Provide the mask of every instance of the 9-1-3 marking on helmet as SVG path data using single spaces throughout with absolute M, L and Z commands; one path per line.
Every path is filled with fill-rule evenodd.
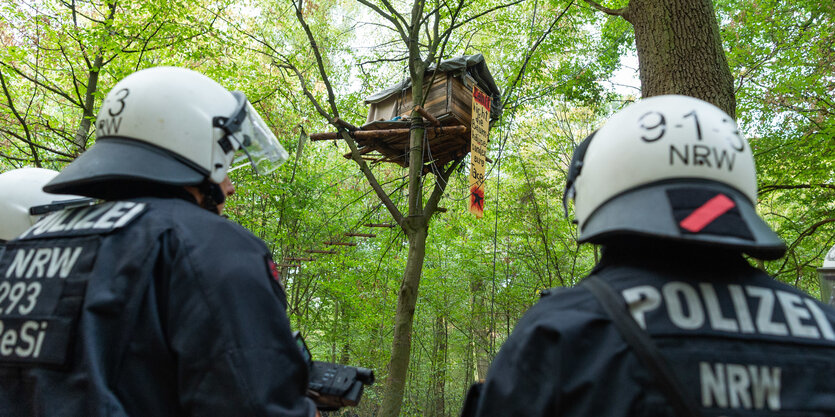
M 123 111 L 125 107 L 125 98 L 127 98 L 130 92 L 128 88 L 123 88 L 115 93 L 116 97 L 116 101 L 121 105 L 118 110 L 114 112 L 113 108 L 108 108 L 108 114 L 113 117 L 120 115 Z
M 716 143 L 711 146 L 703 144 L 705 137 L 703 136 L 702 123 L 696 110 L 691 110 L 681 116 L 682 122 L 668 126 L 668 117 L 660 111 L 648 111 L 638 118 L 638 126 L 644 132 L 639 136 L 645 143 L 654 143 L 664 138 L 670 128 L 683 129 L 692 126 L 696 143 L 684 144 L 671 142 L 669 152 L 669 165 L 702 166 L 710 168 L 733 170 L 735 159 L 735 153 L 743 152 L 745 143 L 734 123 L 729 119 L 723 117 L 721 128 L 727 131 L 724 140 L 731 149 Z M 721 134 L 721 129 L 715 128 L 710 131 Z M 691 123 L 686 119 L 693 119 Z
M 648 133 L 644 135 L 641 135 L 641 139 L 648 143 L 656 142 L 664 137 L 667 132 L 667 118 L 662 112 L 656 111 L 651 111 L 644 114 L 638 118 L 639 127 Z M 745 143 L 735 125 L 730 119 L 724 118 L 722 120 L 723 126 L 731 122 L 729 134 L 724 138 L 735 151 L 740 152 L 744 150 Z M 696 109 L 682 115 L 682 119 L 689 118 L 693 119 L 694 131 L 697 141 L 703 141 L 702 128 Z M 684 128 L 684 123 L 678 123 L 672 126 L 678 128 Z M 714 127 L 713 132 L 720 132 Z

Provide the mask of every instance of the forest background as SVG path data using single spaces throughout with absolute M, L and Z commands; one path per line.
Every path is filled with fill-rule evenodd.
M 600 253 L 593 245 L 577 246 L 575 228 L 563 214 L 561 199 L 567 166 L 575 146 L 616 110 L 641 97 L 633 26 L 610 12 L 629 3 L 556 0 L 476 0 L 456 3 L 329 0 L 299 2 L 260 0 L 1 0 L 0 13 L 0 172 L 28 165 L 59 170 L 95 142 L 94 118 L 102 98 L 117 81 L 135 70 L 160 65 L 186 66 L 203 72 L 231 90 L 243 90 L 292 155 L 287 164 L 273 174 L 258 178 L 241 169 L 230 174 L 238 190 L 227 206 L 227 215 L 266 241 L 278 263 L 283 265 L 291 322 L 304 335 L 316 359 L 373 368 L 381 382 L 388 377 L 396 329 L 395 317 L 410 251 L 409 227 L 369 228 L 366 224 L 394 224 L 392 211 L 379 197 L 386 194 L 394 206 L 413 209 L 408 190 L 420 190 L 421 199 L 440 189 L 426 223 L 426 248 L 414 289 L 415 299 L 402 389 L 387 392 L 383 383 L 368 388 L 360 407 L 345 412 L 371 416 L 383 408 L 384 396 L 398 403 L 400 415 L 457 416 L 468 385 L 485 376 L 490 362 L 518 319 L 546 288 L 573 285 L 588 273 Z M 835 3 L 812 0 L 719 0 L 712 2 L 733 84 L 738 124 L 754 150 L 759 178 L 759 212 L 789 245 L 788 256 L 774 262 L 751 262 L 787 283 L 819 296 L 816 270 L 835 238 Z M 351 151 L 346 141 L 308 142 L 301 133 L 333 131 L 333 115 L 356 126 L 365 123 L 367 108 L 362 99 L 409 76 L 410 47 L 402 29 L 412 16 L 425 39 L 438 39 L 433 60 L 481 53 L 501 90 L 503 114 L 490 131 L 484 218 L 477 219 L 467 212 L 469 159 L 426 176 L 413 176 L 394 163 L 367 164 L 378 183 L 374 188 L 356 162 L 341 156 Z M 325 242 L 357 243 L 353 246 L 329 245 Z

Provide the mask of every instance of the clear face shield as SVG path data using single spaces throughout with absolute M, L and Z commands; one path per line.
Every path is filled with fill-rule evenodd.
M 225 130 L 230 141 L 237 144 L 239 153 L 232 162 L 228 172 L 234 171 L 249 164 L 258 175 L 265 175 L 274 171 L 289 159 L 289 155 L 257 112 L 248 101 L 243 93 L 236 91 L 232 93 L 238 101 L 238 105 L 232 116 L 228 118 L 216 118 L 215 125 Z

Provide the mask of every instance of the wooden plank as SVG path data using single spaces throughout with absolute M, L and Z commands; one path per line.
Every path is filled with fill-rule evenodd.
M 376 237 L 376 234 L 362 233 L 346 233 L 343 235 L 351 237 L 363 237 L 372 238 Z
M 453 102 L 453 114 L 464 122 L 465 125 L 469 126 L 471 122 L 471 106 L 468 111 L 464 109 L 458 102 Z
M 395 224 L 387 223 L 367 223 L 363 226 L 370 227 L 379 227 L 392 228 L 396 226 Z
M 442 107 L 446 107 L 447 97 L 447 87 L 449 74 L 445 73 L 441 73 L 435 80 L 427 92 L 425 101 L 423 107 L 435 115 L 435 111 L 429 109 L 430 104 L 439 103 L 444 103 Z M 396 109 L 397 114 L 403 117 L 409 116 L 414 105 L 410 88 L 403 96 L 398 98 L 398 105 Z M 431 73 L 424 80 L 425 84 L 431 77 Z
M 364 153 L 369 153 L 372 151 L 378 151 L 384 155 L 396 155 L 402 153 L 397 150 L 389 146 L 378 138 L 376 138 L 368 144 L 366 149 L 368 149 L 368 151 Z M 351 159 L 353 153 L 349 152 L 343 155 L 347 159 Z M 382 131 L 373 131 L 376 132 L 384 132 Z
M 327 254 L 334 254 L 338 253 L 336 251 L 328 250 L 306 250 L 304 251 L 308 253 Z
M 411 125 L 407 118 L 406 120 L 389 121 L 391 120 L 383 121 L 374 121 L 366 124 L 361 127 L 361 130 L 377 130 L 384 129 L 407 128 Z
M 356 246 L 357 244 L 353 242 L 342 242 L 327 241 L 322 243 L 326 245 L 337 246 Z
M 451 110 L 451 105 L 454 77 L 451 76 L 447 78 L 446 89 L 446 91 L 445 112 L 450 112 Z

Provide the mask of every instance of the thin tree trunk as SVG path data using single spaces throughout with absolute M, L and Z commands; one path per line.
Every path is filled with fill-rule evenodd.
M 411 344 L 411 334 L 421 272 L 425 255 L 425 247 L 428 229 L 422 216 L 408 218 L 405 222 L 424 223 L 415 228 L 409 227 L 409 249 L 406 267 L 398 296 L 398 303 L 395 316 L 395 324 L 391 357 L 382 405 L 379 415 L 381 417 L 395 417 L 399 416 L 410 358 Z
M 489 341 L 490 335 L 489 328 L 490 324 L 486 318 L 488 314 L 486 303 L 486 298 L 483 293 L 484 291 L 484 283 L 479 276 L 470 280 L 470 289 L 472 296 L 471 321 L 473 332 L 473 356 L 475 360 L 475 366 L 476 376 L 478 380 L 482 380 L 486 378 L 489 362 Z
M 331 344 L 331 355 L 330 362 L 336 362 L 336 348 L 337 342 L 338 328 L 340 312 L 339 309 L 339 301 L 334 298 L 334 307 L 333 326 L 331 334 L 333 338 Z
M 445 416 L 445 404 L 444 400 L 445 392 L 447 336 L 446 327 L 446 321 L 443 315 L 439 314 L 436 318 L 434 325 L 434 332 L 431 364 L 432 368 L 430 373 L 432 384 L 425 415 L 433 417 L 440 417 Z
M 84 108 L 82 110 L 82 117 L 75 135 L 74 141 L 79 153 L 85 151 L 87 146 L 87 139 L 94 117 L 93 112 L 100 68 L 102 67 L 103 59 L 102 55 L 97 55 L 93 65 L 88 74 L 87 87 L 85 94 Z
M 465 351 L 464 370 L 464 379 L 463 377 L 464 387 L 463 398 L 465 398 L 471 384 L 474 382 L 473 377 L 474 338 L 474 329 L 471 321 L 468 327 L 468 338 Z M 471 314 L 473 311 L 472 302 L 471 304 Z M 475 301 L 472 297 L 470 301 Z

